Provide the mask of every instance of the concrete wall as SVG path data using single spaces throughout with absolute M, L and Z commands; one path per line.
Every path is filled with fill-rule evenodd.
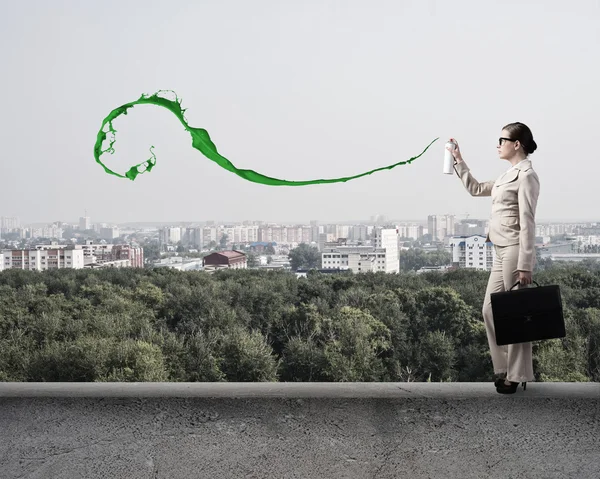
M 491 383 L 255 383 L 249 384 L 219 383 L 0 383 L 0 478 L 28 478 L 258 478 L 596 478 L 600 477 L 600 383 L 531 383 L 513 395 L 498 395 Z

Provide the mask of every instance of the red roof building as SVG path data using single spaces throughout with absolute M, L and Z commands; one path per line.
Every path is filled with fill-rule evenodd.
M 203 258 L 203 266 L 207 269 L 219 269 L 224 268 L 243 269 L 247 269 L 247 260 L 246 255 L 242 252 L 234 250 L 223 251 L 215 252 Z

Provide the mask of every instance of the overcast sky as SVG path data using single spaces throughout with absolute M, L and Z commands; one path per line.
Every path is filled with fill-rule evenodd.
M 0 1 L 0 83 L 4 94 L 1 118 L 0 216 L 19 216 L 23 222 L 75 221 L 86 211 L 93 221 L 201 221 L 206 220 L 341 221 L 381 214 L 390 218 L 426 220 L 428 213 L 489 218 L 491 198 L 470 198 L 457 177 L 442 174 L 444 143 L 448 136 L 458 138 L 466 162 L 478 180 L 496 179 L 509 165 L 497 157 L 496 146 L 502 125 L 516 120 L 530 125 L 539 148 L 531 158 L 542 183 L 536 219 L 600 220 L 600 1 L 423 1 L 308 0 L 298 1 L 140 1 Z M 300 187 L 271 187 L 249 182 L 223 169 L 192 148 L 189 134 L 169 111 L 154 106 L 137 106 L 117 121 L 116 154 L 103 157 L 111 168 L 121 172 L 149 157 L 148 148 L 154 144 L 158 162 L 154 170 L 131 181 L 107 175 L 92 157 L 94 142 L 103 118 L 115 107 L 161 89 L 173 89 L 183 101 L 190 125 L 207 129 L 222 154 L 240 168 L 250 168 L 267 175 L 292 180 L 349 176 L 416 156 L 435 137 L 441 138 L 415 163 L 346 183 Z

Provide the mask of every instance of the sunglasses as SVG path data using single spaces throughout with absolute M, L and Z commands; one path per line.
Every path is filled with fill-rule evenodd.
M 504 141 L 516 142 L 518 140 L 514 140 L 509 138 L 500 137 L 498 141 L 498 145 L 501 146 L 503 145 Z

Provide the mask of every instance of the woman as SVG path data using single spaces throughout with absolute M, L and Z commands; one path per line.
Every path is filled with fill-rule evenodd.
M 492 196 L 492 210 L 487 241 L 492 241 L 495 255 L 494 264 L 489 278 L 482 311 L 495 375 L 500 376 L 495 382 L 497 392 L 505 394 L 515 393 L 520 381 L 525 391 L 526 382 L 534 379 L 531 342 L 500 346 L 496 344 L 490 294 L 508 290 L 518 281 L 522 286 L 532 283 L 532 273 L 535 260 L 535 214 L 539 191 L 539 180 L 528 157 L 536 150 L 537 146 L 530 130 L 526 125 L 517 122 L 506 125 L 502 130 L 497 147 L 499 158 L 510 162 L 510 168 L 496 180 L 480 183 L 472 175 L 463 159 L 457 141 L 450 139 L 456 144 L 456 149 L 447 148 L 453 153 L 455 170 L 469 193 L 473 196 Z

